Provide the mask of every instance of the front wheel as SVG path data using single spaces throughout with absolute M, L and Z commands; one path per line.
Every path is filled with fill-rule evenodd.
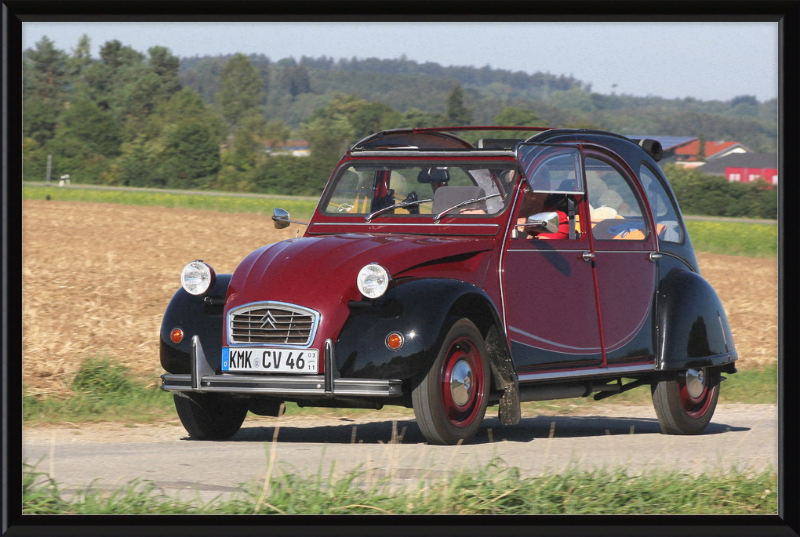
M 220 394 L 188 392 L 174 392 L 173 397 L 178 415 L 183 425 L 191 437 L 198 440 L 225 440 L 233 436 L 240 428 L 247 414 L 249 403 L 247 399 L 240 399 Z
M 425 438 L 432 444 L 452 445 L 472 438 L 479 429 L 487 407 L 489 392 L 489 370 L 485 343 L 477 327 L 469 319 L 459 319 L 448 331 L 433 366 L 417 379 L 412 395 L 413 406 L 417 422 Z
M 667 434 L 683 435 L 700 434 L 709 423 L 717 405 L 720 387 L 720 378 L 719 371 L 712 368 L 681 370 L 672 376 L 653 385 L 652 392 L 654 407 L 662 429 L 662 433 Z

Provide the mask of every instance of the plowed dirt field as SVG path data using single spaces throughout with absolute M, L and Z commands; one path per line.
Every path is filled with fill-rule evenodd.
M 159 362 L 159 330 L 162 315 L 173 293 L 180 285 L 179 274 L 185 263 L 199 258 L 209 263 L 219 273 L 231 273 L 247 254 L 262 245 L 295 236 L 297 226 L 277 231 L 268 216 L 218 213 L 183 209 L 37 200 L 27 200 L 23 206 L 23 380 L 27 394 L 55 394 L 68 392 L 68 382 L 87 356 L 108 356 L 130 367 L 135 374 L 152 379 L 154 385 L 162 372 Z M 698 253 L 702 274 L 717 289 L 728 314 L 740 359 L 739 368 L 757 368 L 777 360 L 777 260 Z

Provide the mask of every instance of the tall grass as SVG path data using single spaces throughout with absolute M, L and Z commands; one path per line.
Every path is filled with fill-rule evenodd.
M 40 397 L 29 395 L 23 396 L 23 421 L 28 424 L 33 422 L 52 423 L 67 421 L 73 422 L 89 422 L 118 420 L 148 423 L 170 416 L 174 416 L 174 409 L 171 394 L 160 390 L 154 382 L 133 377 L 128 368 L 108 358 L 102 357 L 88 357 L 84 361 L 75 377 L 70 382 L 71 394 L 67 397 Z
M 522 477 L 519 470 L 496 459 L 478 470 L 453 472 L 437 481 L 421 480 L 414 486 L 400 488 L 387 478 L 369 486 L 365 471 L 357 470 L 340 477 L 305 476 L 285 474 L 271 478 L 268 484 L 253 481 L 229 498 L 209 501 L 180 499 L 166 494 L 153 482 L 137 480 L 109 493 L 93 485 L 77 489 L 67 500 L 56 482 L 30 465 L 26 465 L 23 486 L 23 513 L 28 514 L 255 514 L 657 514 L 773 514 L 777 512 L 777 474 L 771 469 L 757 472 L 721 471 L 695 476 L 674 471 L 651 470 L 644 474 L 630 473 L 626 468 L 583 470 L 571 466 L 562 472 L 538 477 Z

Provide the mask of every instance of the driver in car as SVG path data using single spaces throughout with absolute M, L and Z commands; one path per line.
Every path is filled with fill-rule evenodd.
M 549 171 L 545 165 L 536 172 L 531 182 L 533 188 L 525 193 L 516 223 L 521 224 L 516 228 L 521 232 L 527 232 L 527 239 L 565 239 L 569 237 L 569 222 L 567 214 L 563 210 L 568 197 L 564 194 L 551 194 L 544 192 L 535 192 L 539 190 L 547 190 L 551 188 Z M 559 219 L 559 227 L 556 233 L 537 232 L 523 226 L 527 221 L 528 217 L 543 212 L 557 212 Z

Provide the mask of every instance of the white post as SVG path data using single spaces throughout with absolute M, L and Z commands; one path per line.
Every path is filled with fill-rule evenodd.
M 47 163 L 47 167 L 46 182 L 49 186 L 50 183 L 51 175 L 51 169 L 52 155 L 48 155 Z

